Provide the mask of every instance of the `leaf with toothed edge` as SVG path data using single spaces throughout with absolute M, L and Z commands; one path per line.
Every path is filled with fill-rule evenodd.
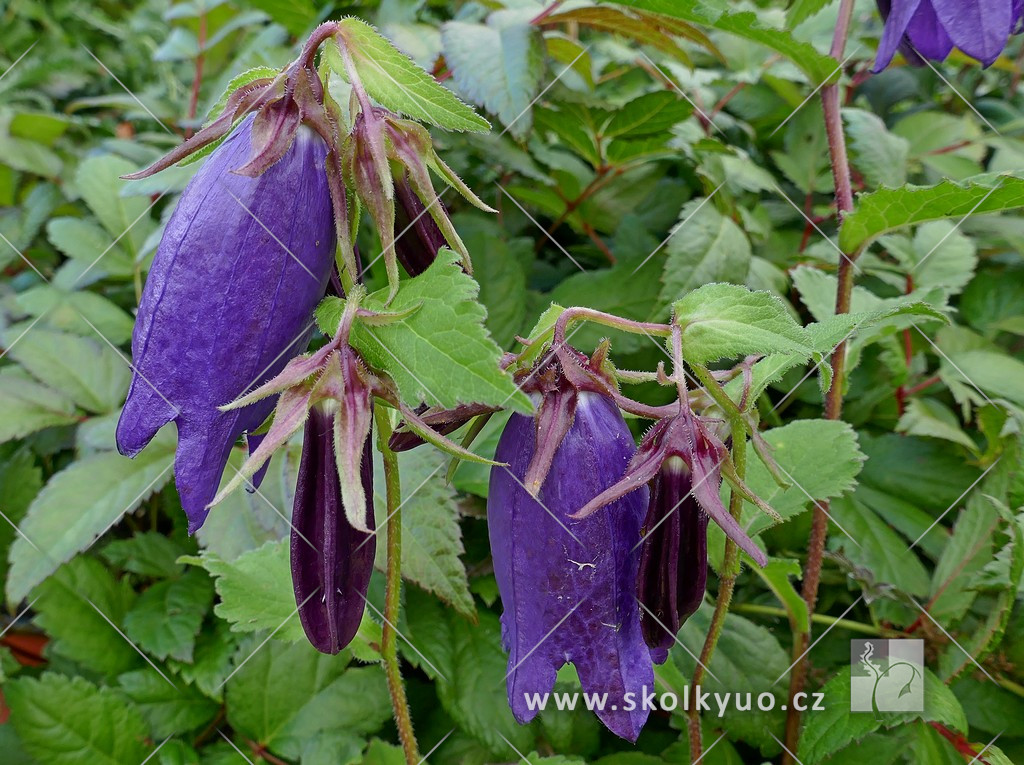
M 533 411 L 529 398 L 515 386 L 512 377 L 500 369 L 501 350 L 485 328 L 486 310 L 476 299 L 480 287 L 460 267 L 458 257 L 448 249 L 441 249 L 433 264 L 420 276 L 403 282 L 398 294 L 390 304 L 386 304 L 388 289 L 367 296 L 361 306 L 370 310 L 386 310 L 399 313 L 417 304 L 419 309 L 407 318 L 384 326 L 369 326 L 357 321 L 353 328 L 351 343 L 370 366 L 385 372 L 394 379 L 405 403 L 414 406 L 422 402 L 449 409 L 465 403 L 479 403 L 497 406 L 509 406 L 523 413 Z M 326 334 L 334 335 L 345 303 L 340 299 L 327 299 L 317 310 L 317 321 Z

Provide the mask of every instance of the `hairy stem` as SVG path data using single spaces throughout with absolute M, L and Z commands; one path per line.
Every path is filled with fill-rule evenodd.
M 726 616 L 729 610 L 739 569 L 739 550 L 735 543 L 727 537 L 725 544 L 723 563 L 720 573 L 718 595 L 708 632 L 692 680 L 695 691 L 703 682 L 706 672 L 706 666 L 710 664 L 723 629 Z M 733 446 L 732 454 L 737 476 L 742 480 L 746 478 L 747 449 L 747 428 L 741 413 L 730 400 L 731 408 L 726 410 L 730 423 Z M 691 757 L 691 762 L 696 762 L 703 756 L 699 710 L 695 703 L 688 711 L 688 727 Z M 697 377 L 716 401 L 720 398 L 728 400 L 727 396 L 707 370 L 701 367 L 691 366 Z M 730 494 L 729 512 L 739 521 L 743 499 L 738 489 L 733 488 Z
M 387 447 L 393 430 L 389 412 L 379 405 L 375 411 L 378 431 L 378 446 L 382 454 L 385 478 L 387 519 L 386 578 L 384 621 L 382 628 L 381 653 L 398 733 L 408 765 L 418 765 L 420 758 L 400 668 L 397 652 L 397 632 L 396 627 L 399 617 L 401 582 L 401 488 L 397 454 Z
M 833 177 L 838 218 L 841 225 L 844 216 L 854 208 L 850 170 L 842 124 L 840 86 L 837 81 L 822 87 L 821 97 Z M 792 765 L 796 760 L 791 753 L 797 750 L 800 730 L 801 714 L 794 701 L 795 694 L 803 692 L 806 683 L 808 667 L 807 649 L 810 643 L 810 631 L 794 633 L 793 652 L 795 663 L 791 673 L 785 736 L 786 750 L 783 757 L 783 765 Z M 828 527 L 827 504 L 815 503 L 803 581 L 802 595 L 812 618 L 816 604 Z M 832 382 L 825 401 L 825 418 L 837 420 L 841 417 L 843 388 L 845 380 L 846 340 L 836 347 L 831 357 Z M 835 314 L 849 313 L 854 277 L 854 262 L 858 253 L 840 253 Z M 853 0 L 841 0 L 830 55 L 842 62 L 854 4 Z

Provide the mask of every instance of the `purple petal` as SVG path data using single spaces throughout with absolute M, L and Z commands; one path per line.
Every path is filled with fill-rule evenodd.
M 358 531 L 348 524 L 341 498 L 341 489 L 334 458 L 332 419 L 318 407 L 314 407 L 307 421 L 292 515 L 291 562 L 293 585 L 300 621 L 311 644 L 322 653 L 335 654 L 348 645 L 359 629 L 375 555 L 375 535 Z M 367 498 L 372 497 L 372 453 L 368 441 L 364 448 L 361 469 L 362 486 Z M 366 502 L 366 524 L 372 528 L 373 518 L 372 503 Z
M 953 47 L 953 43 L 940 22 L 932 5 L 927 2 L 922 2 L 907 27 L 906 36 L 911 46 L 911 53 L 932 60 L 944 60 L 949 54 Z
M 175 420 L 180 431 L 175 478 L 192 532 L 201 525 L 217 489 L 228 453 L 241 434 L 262 424 L 274 406 L 273 398 L 227 413 L 217 409 L 277 374 L 292 357 L 305 350 L 312 328 L 312 311 L 324 293 L 333 262 L 335 240 L 330 198 L 323 166 L 326 148 L 322 140 L 303 127 L 283 158 L 260 177 L 250 178 L 230 173 L 250 158 L 251 116 L 214 152 L 184 191 L 168 223 L 146 283 L 133 336 L 134 376 L 117 432 L 118 449 L 131 456 L 138 452 L 164 423 Z
M 880 11 L 885 21 L 883 34 L 880 40 L 873 71 L 878 72 L 885 68 L 891 61 L 905 33 L 910 21 L 922 0 L 886 0 L 878 3 Z
M 625 469 L 634 450 L 633 438 L 612 399 L 584 392 L 579 398 L 574 423 L 555 454 L 551 470 L 537 501 L 521 485 L 537 442 L 533 417 L 513 414 L 499 441 L 496 458 L 510 465 L 492 468 L 488 505 L 488 522 L 495 572 L 503 604 L 503 639 L 509 654 L 507 685 L 510 705 L 517 720 L 525 724 L 537 714 L 527 706 L 525 694 L 550 692 L 559 666 L 571 661 L 576 667 L 585 693 L 607 694 L 605 709 L 596 713 L 612 732 L 634 742 L 647 718 L 647 709 L 625 710 L 624 694 L 654 690 L 651 657 L 641 634 L 635 588 L 639 554 L 640 527 L 647 504 L 647 489 L 638 490 L 579 521 L 569 516 L 613 482 Z
M 954 44 L 963 52 L 989 66 L 998 58 L 1006 44 L 1013 24 L 1013 0 L 930 0 L 936 15 Z

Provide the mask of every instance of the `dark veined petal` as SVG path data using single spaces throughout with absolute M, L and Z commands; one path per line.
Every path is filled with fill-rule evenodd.
M 407 178 L 404 176 L 395 182 L 395 250 L 399 261 L 410 276 L 414 277 L 423 273 L 435 261 L 438 250 L 446 245 L 446 240 L 434 219 L 409 184 Z M 444 204 L 439 199 L 433 203 L 440 206 Z
M 670 458 L 652 483 L 649 508 L 645 522 L 638 583 L 638 597 L 642 606 L 641 624 L 645 641 L 652 649 L 652 656 L 657 663 L 664 662 L 679 630 L 688 617 L 698 609 L 704 597 L 707 579 L 707 532 L 708 518 L 691 494 L 691 473 L 680 458 Z
M 175 466 L 176 483 L 192 532 L 202 524 L 219 484 L 230 450 L 241 434 L 259 426 L 274 408 L 273 398 L 225 413 L 217 409 L 277 374 L 292 357 L 304 351 L 312 329 L 312 312 L 324 293 L 334 261 L 335 239 L 331 203 L 324 167 L 326 144 L 304 126 L 281 160 L 256 179 L 231 173 L 250 159 L 252 119 L 250 115 L 210 157 L 184 191 L 168 223 L 145 286 L 132 341 L 134 376 L 117 431 L 118 450 L 132 457 L 139 452 L 165 423 L 175 420 L 179 437 Z
M 637 738 L 649 712 L 644 709 L 625 710 L 624 694 L 653 690 L 653 669 L 649 650 L 643 640 L 635 592 L 638 569 L 640 528 L 647 505 L 647 489 L 637 490 L 579 521 L 569 516 L 615 481 L 626 467 L 635 448 L 631 434 L 612 399 L 598 394 L 580 393 L 572 426 L 553 457 L 551 469 L 537 499 L 522 484 L 537 443 L 533 417 L 512 415 L 500 439 L 495 458 L 510 464 L 492 468 L 488 501 L 488 524 L 496 577 L 503 604 L 503 642 L 509 653 L 507 688 L 510 706 L 517 720 L 525 724 L 537 714 L 526 704 L 526 694 L 550 692 L 558 669 L 567 662 L 575 664 L 585 693 L 607 694 L 607 706 L 596 714 L 612 732 L 633 742 Z
M 350 642 L 358 630 L 365 605 L 365 597 L 373 566 L 376 537 L 353 528 L 347 521 L 335 459 L 332 418 L 321 406 L 314 406 L 306 423 L 292 517 L 291 560 L 293 586 L 301 624 L 311 644 L 322 653 L 336 654 Z M 366 496 L 366 525 L 373 529 L 372 490 L 372 453 L 369 440 L 364 447 L 361 468 L 362 485 Z

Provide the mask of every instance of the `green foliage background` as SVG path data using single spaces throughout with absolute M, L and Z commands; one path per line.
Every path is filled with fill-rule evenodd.
M 804 763 L 957 763 L 967 745 L 991 763 L 1024 761 L 1024 621 L 1019 596 L 1024 559 L 1019 431 L 1024 417 L 1024 221 L 1024 99 L 1019 92 L 1019 38 L 989 71 L 955 54 L 941 66 L 868 74 L 880 24 L 871 2 L 857 5 L 845 69 L 844 122 L 858 195 L 855 213 L 837 227 L 818 88 L 840 74 L 828 51 L 836 10 L 821 0 L 732 4 L 652 0 L 543 7 L 532 2 L 329 4 L 259 0 L 131 3 L 12 0 L 0 8 L 0 390 L 0 564 L 8 609 L 0 624 L 0 761 L 20 763 L 401 763 L 385 682 L 377 660 L 383 585 L 376 574 L 361 634 L 339 657 L 320 656 L 303 640 L 290 587 L 286 535 L 298 450 L 276 459 L 259 493 L 232 495 L 190 539 L 171 480 L 174 437 L 166 431 L 134 462 L 114 452 L 113 428 L 128 387 L 132 315 L 164 222 L 195 163 L 129 185 L 116 179 L 158 157 L 198 125 L 236 74 L 258 66 L 281 68 L 316 22 L 349 13 L 363 17 L 495 123 L 488 135 L 434 132 L 440 153 L 499 214 L 490 217 L 446 195 L 473 260 L 489 333 L 509 350 L 550 304 L 584 305 L 642 321 L 709 309 L 707 282 L 730 282 L 779 297 L 754 306 L 756 317 L 706 328 L 696 352 L 711 360 L 765 346 L 774 352 L 754 370 L 765 437 L 794 485 L 782 490 L 754 459 L 748 481 L 787 521 L 753 526 L 773 558 L 767 570 L 743 572 L 707 688 L 786 696 L 793 626 L 808 620 L 797 590 L 814 500 L 832 500 L 830 538 L 814 630 L 812 689 L 825 688 L 827 712 L 807 713 L 799 755 Z M 487 468 L 463 463 L 446 484 L 447 460 L 425 448 L 402 457 L 405 596 L 399 629 L 417 735 L 431 762 L 688 763 L 682 712 L 654 714 L 635 748 L 614 738 L 587 712 L 547 710 L 529 727 L 515 724 L 506 704 L 497 597 L 484 521 Z M 925 713 L 875 717 L 849 713 L 849 637 L 925 637 L 928 666 Z M 704 716 L 708 765 L 778 759 L 785 715 L 779 711 Z M 844 424 L 821 420 L 828 351 L 853 331 Z M 839 248 L 867 247 L 858 262 L 852 321 L 832 318 Z M 658 342 L 611 332 L 614 360 L 623 369 L 652 369 L 667 357 Z M 694 667 L 682 646 L 658 672 L 659 689 L 681 692 Z M 712 610 L 707 603 L 680 632 L 681 645 L 699 652 Z M 795 319 L 814 353 L 810 360 L 775 338 Z M 573 335 L 573 345 L 588 351 L 607 333 L 587 327 Z M 435 389 L 453 372 L 438 364 L 422 371 Z M 494 450 L 500 417 L 481 434 L 480 451 Z M 445 311 L 445 282 L 420 283 Z M 637 397 L 663 404 L 666 392 L 650 384 Z M 372 253 L 377 239 L 365 224 L 360 245 Z M 579 688 L 574 673 L 565 671 L 557 688 Z M 720 558 L 723 538 L 712 529 L 712 559 Z

